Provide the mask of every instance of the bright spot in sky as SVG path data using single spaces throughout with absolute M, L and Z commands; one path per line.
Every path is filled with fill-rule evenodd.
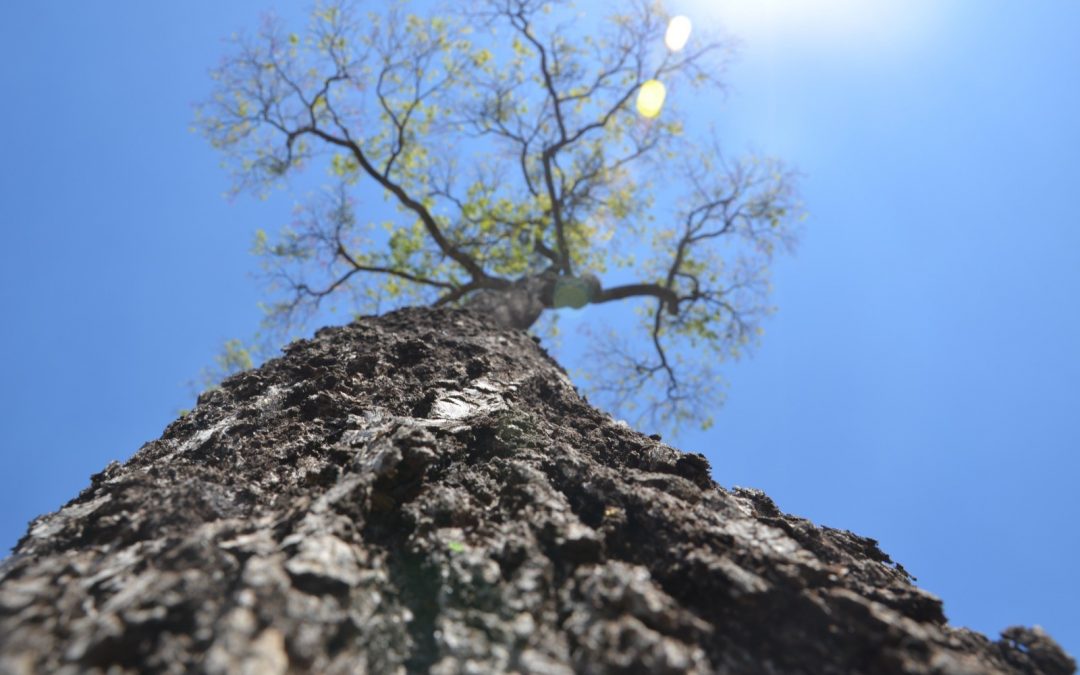
M 699 24 L 706 20 L 745 41 L 749 48 L 760 42 L 781 42 L 785 46 L 832 52 L 878 51 L 907 46 L 923 37 L 938 24 L 946 12 L 948 3 L 937 0 L 673 0 L 673 6 L 697 17 Z
M 643 117 L 650 118 L 654 118 L 658 116 L 662 109 L 666 96 L 666 89 L 664 85 L 657 80 L 648 80 L 642 85 L 637 98 L 637 110 Z
M 665 35 L 665 43 L 669 50 L 673 52 L 677 52 L 684 48 L 689 38 L 692 28 L 691 20 L 687 16 L 680 15 L 671 19 Z

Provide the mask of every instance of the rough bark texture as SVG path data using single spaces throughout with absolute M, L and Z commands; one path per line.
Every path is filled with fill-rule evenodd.
M 1039 629 L 1011 629 L 998 641 L 946 625 L 940 601 L 921 589 L 869 539 L 783 514 L 760 491 L 719 489 L 701 455 L 684 454 L 611 419 L 582 401 L 560 368 L 530 338 L 467 311 L 412 309 L 320 332 L 287 348 L 284 356 L 225 382 L 124 465 L 112 463 L 64 509 L 35 520 L 13 555 L 0 566 L 0 670 L 4 673 L 456 673 L 1071 673 L 1075 664 Z

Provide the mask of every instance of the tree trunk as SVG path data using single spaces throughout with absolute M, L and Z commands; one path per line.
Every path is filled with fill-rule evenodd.
M 707 462 L 634 431 L 583 402 L 560 368 L 529 337 L 467 310 L 409 309 L 331 329 L 287 347 L 283 357 L 229 379 L 123 465 L 112 463 L 61 511 L 37 519 L 0 570 L 0 673 L 421 673 L 923 673 L 1071 673 L 1075 664 L 1040 629 L 1010 629 L 999 642 L 946 624 L 940 600 L 912 585 L 912 579 L 870 540 L 783 514 L 759 491 L 721 489 L 711 481 Z
M 551 272 L 522 277 L 504 289 L 483 289 L 472 294 L 465 300 L 465 306 L 477 313 L 486 316 L 498 326 L 526 330 L 532 326 L 544 310 L 551 307 L 551 289 L 557 277 Z

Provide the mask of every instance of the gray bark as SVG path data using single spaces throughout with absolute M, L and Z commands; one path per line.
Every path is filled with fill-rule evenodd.
M 543 274 L 522 278 L 505 290 L 493 290 L 485 289 L 475 292 L 466 299 L 465 306 L 477 313 L 486 316 L 500 326 L 525 330 L 532 326 L 546 308 L 550 308 L 550 288 L 554 281 L 554 275 Z
M 565 307 L 581 308 L 597 297 L 601 291 L 601 283 L 595 275 L 587 274 L 581 277 L 561 276 L 551 270 L 542 273 L 524 277 L 514 282 L 509 288 L 500 290 L 485 289 L 475 292 L 466 299 L 465 306 L 488 317 L 502 327 L 526 330 L 532 326 L 545 309 Z
M 1072 673 L 1075 665 L 1040 629 L 1013 628 L 996 641 L 946 623 L 940 600 L 921 589 L 869 539 L 784 514 L 760 491 L 719 489 L 703 456 L 683 453 L 610 418 L 581 400 L 561 369 L 524 332 L 499 329 L 490 318 L 461 309 L 410 309 L 319 332 L 260 368 L 232 377 L 123 465 L 112 463 L 63 509 L 35 520 L 11 557 L 0 565 L 0 672 L 7 673 L 539 673 L 869 673 Z

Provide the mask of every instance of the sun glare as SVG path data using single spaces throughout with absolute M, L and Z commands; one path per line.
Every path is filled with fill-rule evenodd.
M 945 10 L 938 0 L 677 0 L 673 2 L 675 8 L 709 21 L 750 44 L 764 40 L 780 41 L 789 46 L 811 48 L 822 51 L 883 50 L 910 43 L 912 39 L 921 37 Z
M 666 96 L 666 88 L 659 80 L 649 80 L 642 84 L 637 99 L 637 109 L 640 115 L 646 118 L 654 118 L 659 115 L 663 107 Z
M 677 52 L 683 49 L 688 42 L 692 29 L 692 23 L 688 17 L 680 15 L 671 19 L 665 35 L 665 43 L 669 50 L 673 52 Z

